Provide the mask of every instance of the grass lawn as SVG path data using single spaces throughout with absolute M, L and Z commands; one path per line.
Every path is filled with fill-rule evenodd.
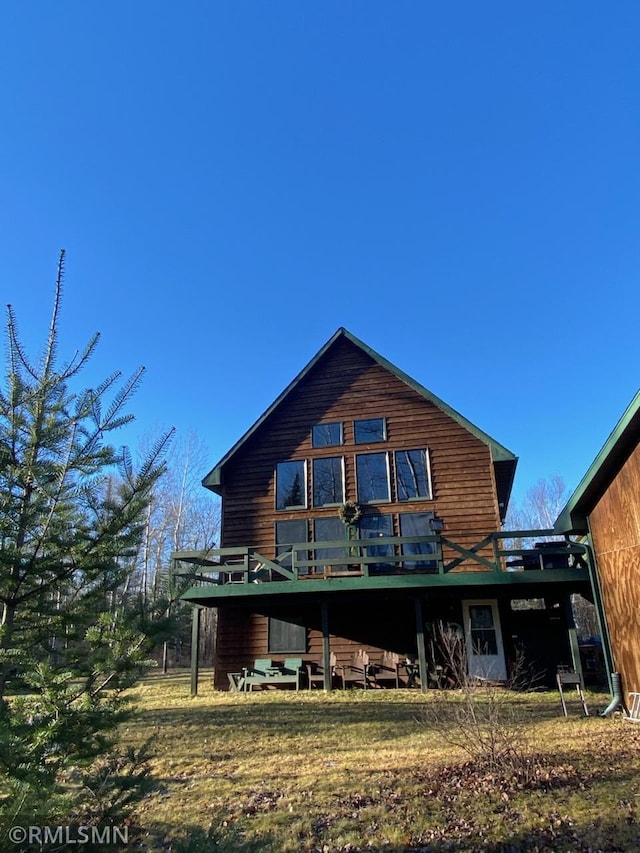
M 205 672 L 198 697 L 190 700 L 188 673 L 149 677 L 136 691 L 139 710 L 123 732 L 125 743 L 138 744 L 153 735 L 155 791 L 140 804 L 134 819 L 142 829 L 141 849 L 184 853 L 196 851 L 298 853 L 368 850 L 442 852 L 447 851 L 640 851 L 640 729 L 621 720 L 596 717 L 609 701 L 606 695 L 587 694 L 590 718 L 581 717 L 579 705 L 571 696 L 568 719 L 562 717 L 558 693 L 508 694 L 508 711 L 517 715 L 520 764 L 504 770 L 470 758 L 450 743 L 443 726 L 462 698 L 458 695 L 395 690 L 315 692 L 279 690 L 242 695 L 214 692 Z

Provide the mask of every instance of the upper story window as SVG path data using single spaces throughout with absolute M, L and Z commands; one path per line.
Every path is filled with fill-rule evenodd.
M 420 449 L 416 450 L 409 450 L 395 451 L 395 464 L 397 495 L 397 501 L 408 501 L 416 499 L 431 499 L 432 495 L 429 457 L 427 449 Z
M 372 418 L 374 419 L 354 420 L 354 439 L 356 444 L 365 444 L 386 441 L 387 437 L 386 424 L 385 418 Z
M 307 508 L 307 491 L 306 462 L 301 460 L 276 463 L 276 510 Z
M 358 502 L 364 504 L 390 501 L 390 485 L 388 455 L 386 452 L 356 454 L 356 475 Z
M 345 498 L 344 479 L 344 466 L 342 457 L 321 457 L 313 460 L 313 507 L 320 507 L 330 505 L 336 505 L 344 503 Z
M 318 424 L 312 427 L 312 447 L 324 447 L 340 445 L 343 443 L 343 431 L 341 422 L 334 422 L 330 423 Z

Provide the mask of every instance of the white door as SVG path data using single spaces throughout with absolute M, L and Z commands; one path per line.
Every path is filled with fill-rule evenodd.
M 502 637 L 496 600 L 476 600 L 472 601 L 463 601 L 463 609 L 469 676 L 499 681 L 506 681 L 507 675 Z

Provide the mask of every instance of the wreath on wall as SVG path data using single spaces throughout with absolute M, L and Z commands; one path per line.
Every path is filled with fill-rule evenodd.
M 339 507 L 339 517 L 343 524 L 348 525 L 354 525 L 359 521 L 362 515 L 361 507 L 355 502 L 351 501 L 347 501 Z

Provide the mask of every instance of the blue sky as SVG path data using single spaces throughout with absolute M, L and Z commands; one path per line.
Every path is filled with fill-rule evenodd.
M 119 368 L 128 374 L 143 363 L 149 372 L 133 406 L 138 425 L 120 438 L 134 445 L 138 436 L 171 426 L 200 435 L 215 463 L 338 328 L 343 325 L 520 456 L 516 496 L 540 477 L 559 473 L 574 488 L 639 386 L 637 321 L 640 305 L 640 55 L 638 2 L 408 2 L 404 0 L 252 2 L 20 2 L 9 0 L 0 7 L 0 296 L 15 307 L 26 346 L 37 349 L 46 334 L 58 248 L 68 249 L 62 352 L 70 352 L 98 329 L 104 337 L 86 382 Z

